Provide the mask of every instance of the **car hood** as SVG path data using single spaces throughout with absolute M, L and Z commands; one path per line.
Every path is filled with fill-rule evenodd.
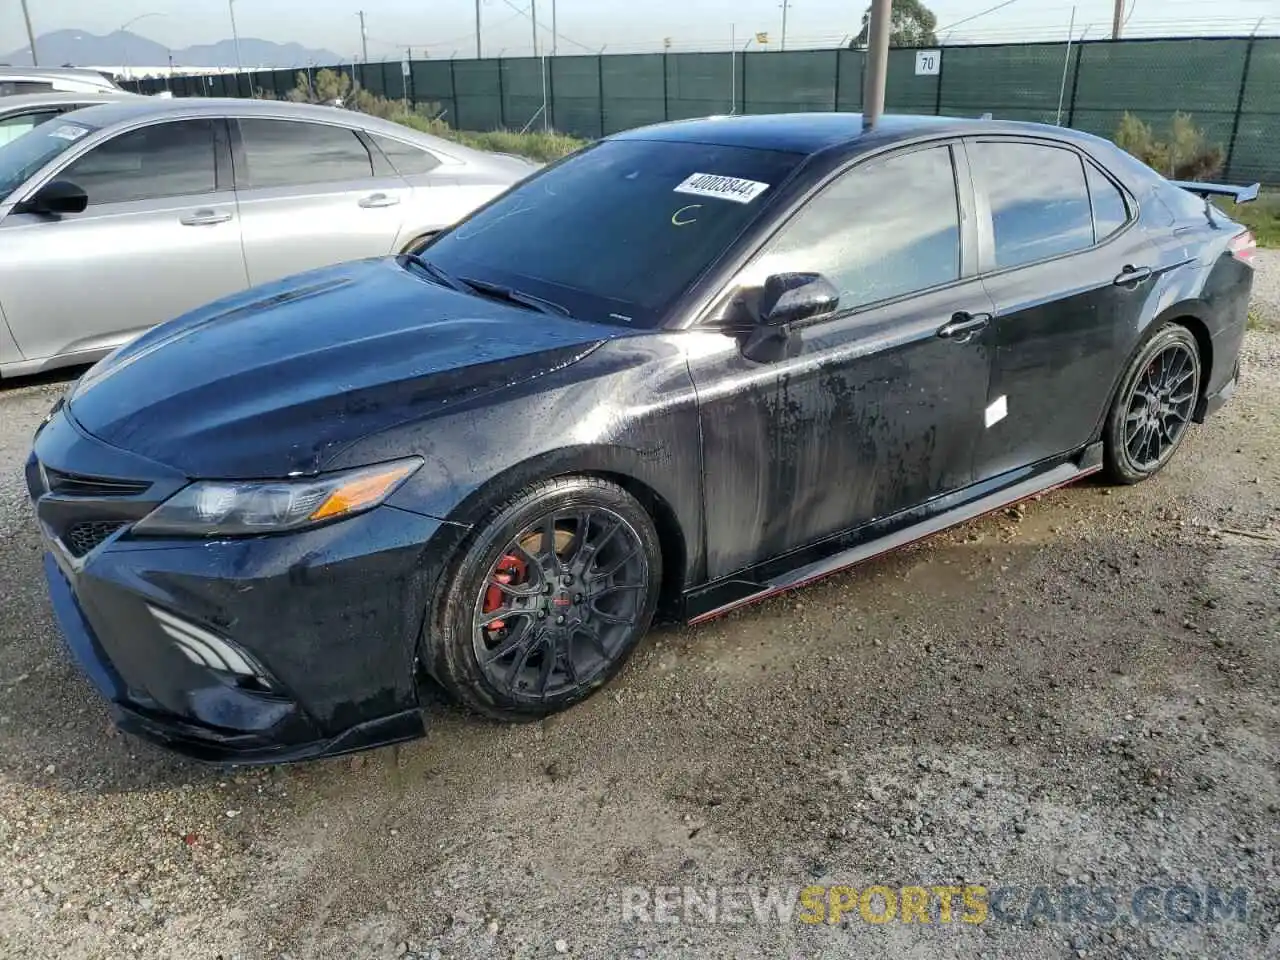
M 72 418 L 91 436 L 199 478 L 266 478 L 317 472 L 344 447 L 372 433 L 483 397 L 572 363 L 623 330 L 548 315 L 457 292 L 432 283 L 391 259 L 353 262 L 304 274 L 217 302 L 150 331 L 91 369 L 73 390 L 68 405 Z

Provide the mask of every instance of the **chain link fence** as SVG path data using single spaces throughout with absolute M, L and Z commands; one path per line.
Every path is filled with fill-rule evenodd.
M 1176 111 L 1189 114 L 1210 143 L 1220 145 L 1226 160 L 1223 178 L 1280 185 L 1280 37 L 1102 41 L 944 47 L 935 74 L 918 75 L 916 49 L 894 49 L 889 60 L 887 108 L 890 112 L 979 116 L 1062 124 L 1112 138 L 1125 111 L 1159 129 L 1167 127 Z M 435 111 L 455 128 L 480 131 L 541 125 L 545 89 L 546 123 L 563 132 L 590 139 L 649 123 L 715 114 L 802 111 L 861 110 L 866 56 L 856 49 L 783 52 L 689 53 L 555 57 L 347 64 L 332 67 L 372 93 Z M 269 70 L 234 74 L 146 79 L 130 85 L 143 93 L 170 90 L 177 96 L 284 96 L 305 70 Z

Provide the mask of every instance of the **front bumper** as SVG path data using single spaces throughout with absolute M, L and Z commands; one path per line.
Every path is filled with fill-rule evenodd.
M 424 558 L 442 522 L 386 505 L 343 522 L 286 535 L 217 541 L 131 538 L 127 524 L 81 555 L 63 541 L 79 515 L 141 508 L 132 498 L 68 496 L 40 487 L 43 466 L 81 475 L 56 442 L 72 426 L 60 414 L 50 425 L 52 437 L 39 436 L 27 475 L 47 549 L 44 568 L 55 615 L 75 663 L 106 700 L 120 728 L 199 760 L 226 763 L 275 763 L 329 756 L 420 736 L 425 732 L 415 673 L 417 644 L 430 585 Z M 229 663 L 240 655 L 259 672 L 251 680 L 219 668 L 218 650 Z M 137 463 L 130 475 L 138 477 L 146 465 Z
M 130 688 L 113 664 L 86 619 L 66 577 L 51 552 L 45 555 L 45 573 L 54 612 L 71 656 L 79 670 L 109 703 L 113 720 L 120 729 L 193 759 L 214 763 L 269 764 L 321 758 L 420 737 L 426 732 L 421 714 L 416 708 L 360 723 L 335 736 L 325 737 L 303 726 L 291 731 L 279 725 L 251 733 L 210 724 L 169 712 Z M 255 704 L 251 695 L 246 695 L 241 704 L 243 714 L 251 715 L 257 706 L 267 718 L 279 710 L 279 704 Z

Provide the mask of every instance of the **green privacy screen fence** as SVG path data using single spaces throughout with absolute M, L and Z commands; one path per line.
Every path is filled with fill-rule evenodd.
M 887 104 L 889 112 L 981 116 L 1062 124 L 1110 137 L 1125 110 L 1163 130 L 1176 110 L 1191 114 L 1210 142 L 1221 145 L 1227 158 L 1225 178 L 1280 184 L 1280 37 L 1098 41 L 1068 46 L 1061 43 L 944 47 L 936 75 L 917 75 L 917 50 L 897 48 L 890 53 Z M 335 66 L 371 92 L 439 113 L 456 129 L 485 130 L 541 125 L 544 81 L 551 127 L 589 139 L 648 123 L 713 114 L 861 110 L 865 53 L 851 49 L 790 52 L 682 53 L 436 61 L 414 61 L 405 68 L 398 62 Z M 296 84 L 297 69 L 201 77 L 150 78 L 136 83 L 142 93 L 171 89 L 175 95 L 250 96 L 259 91 L 281 97 Z

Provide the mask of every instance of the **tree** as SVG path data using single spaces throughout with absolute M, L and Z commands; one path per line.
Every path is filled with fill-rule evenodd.
M 1169 137 L 1163 140 L 1158 137 L 1151 126 L 1129 112 L 1124 112 L 1114 137 L 1116 144 L 1167 177 L 1179 180 L 1201 180 L 1210 179 L 1221 173 L 1225 159 L 1222 147 L 1208 141 L 1203 131 L 1195 125 L 1191 116 L 1182 112 L 1175 113 L 1169 128 Z
M 345 101 L 351 91 L 351 77 L 344 73 L 339 73 L 326 68 L 316 72 L 312 83 L 306 72 L 298 72 L 296 76 L 296 86 L 285 95 L 287 99 L 295 102 L 312 103 L 327 103 L 337 100 Z
M 920 47 L 937 45 L 937 16 L 918 0 L 891 0 L 891 26 L 890 45 L 896 47 Z M 861 32 L 851 42 L 850 47 L 854 49 L 864 48 L 868 45 L 870 21 L 870 7 L 863 15 Z

